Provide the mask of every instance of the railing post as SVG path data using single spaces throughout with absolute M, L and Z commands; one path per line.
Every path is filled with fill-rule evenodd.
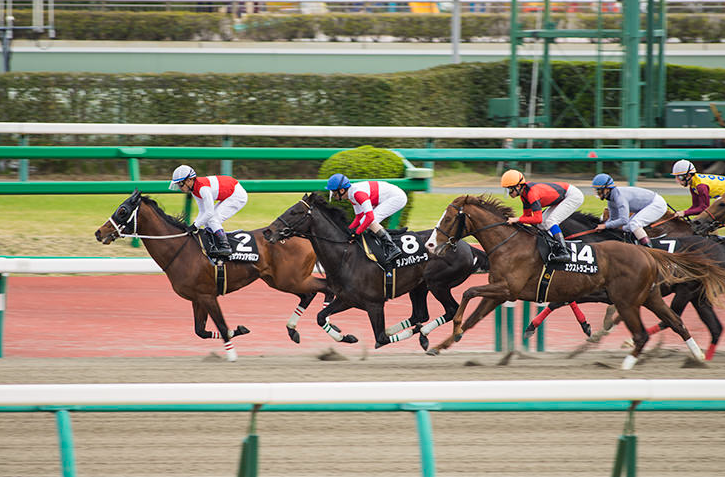
M 536 332 L 537 338 L 537 343 L 536 348 L 537 352 L 545 352 L 545 322 L 542 322 L 538 327 Z M 545 309 L 546 305 L 542 304 L 537 304 L 537 315 Z
M 20 159 L 19 162 L 18 172 L 19 176 L 19 181 L 23 182 L 27 182 L 29 179 L 29 159 Z M 20 136 L 19 146 L 28 146 L 28 136 L 24 134 Z
M 634 410 L 641 401 L 632 401 L 628 412 L 628 416 L 624 428 L 623 434 L 619 437 L 618 442 L 614 465 L 612 471 L 612 477 L 621 477 L 623 468 L 626 466 L 626 477 L 636 477 L 636 449 L 637 439 L 634 433 Z
M 506 310 L 506 327 L 507 347 L 507 351 L 511 352 L 515 350 L 515 340 L 514 336 L 515 320 L 515 313 L 516 301 L 506 301 L 503 305 Z
M 530 322 L 530 313 L 531 303 L 524 300 L 522 310 L 522 335 L 527 328 Z M 522 338 L 522 348 L 527 351 L 529 350 L 529 338 Z
M 401 404 L 400 409 L 404 411 L 411 411 L 415 412 L 417 428 L 419 437 L 420 458 L 421 466 L 421 477 L 435 477 L 435 463 L 434 448 L 432 434 L 432 429 L 429 411 L 440 409 L 440 403 L 425 402 L 419 403 L 409 403 Z
M 0 359 L 3 355 L 3 331 L 4 315 L 6 299 L 6 286 L 8 277 L 8 273 L 0 273 Z
M 251 412 L 250 422 L 247 437 L 243 440 L 242 450 L 238 472 L 238 477 L 256 477 L 258 474 L 258 452 L 259 440 L 256 434 L 256 421 L 257 413 L 262 406 L 256 403 Z
M 74 449 L 72 429 L 70 415 L 67 410 L 60 410 L 56 412 L 56 418 L 59 440 L 61 467 L 61 472 L 63 477 L 76 477 Z
M 502 314 L 501 305 L 495 309 L 494 328 L 494 333 L 495 351 L 498 352 L 502 351 L 503 348 L 502 343 Z
M 222 175 L 233 176 L 233 160 L 221 160 L 220 170 Z M 233 147 L 233 139 L 229 136 L 223 136 L 222 141 L 222 147 Z
M 128 158 L 127 160 L 129 176 L 129 180 L 134 181 L 140 181 L 140 170 L 138 158 Z M 138 248 L 141 244 L 139 238 L 133 238 L 131 242 L 133 248 Z

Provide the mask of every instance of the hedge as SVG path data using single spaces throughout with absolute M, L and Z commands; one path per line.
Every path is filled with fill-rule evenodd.
M 508 96 L 508 61 L 439 66 L 416 72 L 368 75 L 339 74 L 331 75 L 297 74 L 125 74 L 13 72 L 0 75 L 0 122 L 70 122 L 168 124 L 184 123 L 205 124 L 263 124 L 298 125 L 487 127 L 502 125 L 487 118 L 489 99 Z M 594 85 L 595 62 L 552 62 L 552 76 L 556 86 L 551 105 L 553 127 L 591 127 L 594 123 L 594 93 L 582 85 Z M 667 100 L 725 101 L 725 70 L 671 65 L 667 68 Z M 31 136 L 31 145 L 96 145 L 121 144 L 169 146 L 220 146 L 220 138 L 213 136 L 58 136 Z M 398 138 L 294 138 L 246 137 L 235 140 L 235 146 L 300 147 L 330 147 L 353 148 L 363 144 L 387 148 L 419 148 L 428 146 L 425 140 Z M 287 175 L 288 162 L 264 163 L 246 162 L 235 166 L 234 175 L 240 177 Z M 499 140 L 436 140 L 436 147 L 501 147 Z M 296 177 L 314 177 L 319 165 L 315 163 L 295 163 Z M 528 92 L 531 79 L 531 62 L 521 62 L 521 91 Z M 166 175 L 172 166 L 155 161 L 141 164 L 144 171 Z M 590 143 L 556 140 L 550 147 L 588 147 Z M 0 145 L 16 145 L 17 138 L 3 134 Z M 58 163 L 33 161 L 40 167 L 63 168 Z M 526 94 L 522 94 L 520 111 L 526 112 L 528 104 Z M 616 84 L 619 78 L 610 78 Z
M 329 41 L 379 41 L 394 38 L 398 41 L 433 42 L 450 41 L 451 27 L 451 14 L 426 15 L 398 13 L 354 14 L 332 13 L 315 15 L 267 14 L 248 15 L 236 20 L 230 15 L 222 13 L 97 11 L 77 11 L 55 10 L 56 38 L 62 40 L 173 41 L 228 40 L 247 41 L 280 41 L 325 39 Z M 667 19 L 668 38 L 676 38 L 683 42 L 721 42 L 725 36 L 725 15 L 719 14 L 668 14 Z M 509 14 L 461 14 L 461 42 L 483 42 L 509 38 Z M 597 16 L 593 14 L 553 13 L 551 17 L 559 29 L 597 29 Z M 31 10 L 13 10 L 17 26 L 31 26 Z M 621 16 L 617 14 L 603 15 L 603 29 L 619 29 L 621 24 Z M 537 14 L 521 14 L 518 19 L 524 29 L 535 29 Z M 34 38 L 39 35 L 31 31 L 16 31 L 16 38 Z

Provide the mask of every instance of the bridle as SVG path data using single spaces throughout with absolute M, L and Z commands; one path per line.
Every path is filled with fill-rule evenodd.
M 153 239 L 168 239 L 181 237 L 190 235 L 190 232 L 186 231 L 179 234 L 152 236 L 137 234 L 138 220 L 138 212 L 140 205 L 140 201 L 135 207 L 126 220 L 122 222 L 118 219 L 114 219 L 114 217 L 118 211 L 111 216 L 108 220 L 114 228 L 119 238 L 130 238 Z M 127 229 L 133 224 L 132 233 L 127 233 Z
M 464 211 L 462 206 L 456 206 L 451 204 L 447 205 L 457 210 L 457 214 L 454 220 L 452 228 L 456 230 L 455 234 L 451 236 L 436 225 L 435 230 L 449 239 L 442 245 L 449 246 L 455 253 L 458 242 L 463 238 L 491 228 L 508 224 L 507 221 L 492 223 L 469 232 L 465 233 L 465 226 L 466 218 L 473 223 L 469 214 Z M 491 249 L 490 251 L 485 251 L 489 257 L 500 247 L 506 243 L 516 235 L 521 230 L 517 227 L 512 234 Z
M 709 210 L 709 208 L 707 208 L 703 211 L 713 220 L 708 224 L 707 225 L 707 229 L 706 227 L 705 232 L 710 232 L 717 229 L 721 227 L 725 224 L 717 219 Z

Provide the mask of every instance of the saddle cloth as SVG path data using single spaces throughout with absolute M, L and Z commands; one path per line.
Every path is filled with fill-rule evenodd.
M 389 231 L 393 241 L 400 247 L 402 254 L 391 263 L 389 264 L 389 268 L 394 269 L 415 265 L 430 260 L 423 241 L 417 235 L 407 232 L 407 228 Z M 368 230 L 364 232 L 362 236 L 358 237 L 358 242 L 369 259 L 377 264 L 385 269 L 383 249 L 378 237 L 372 232 Z
M 225 260 L 228 261 L 258 262 L 259 258 L 259 250 L 254 235 L 248 232 L 241 230 L 226 233 L 232 252 L 232 254 Z M 210 256 L 210 252 L 212 246 L 216 247 L 216 240 L 214 234 L 206 228 L 199 231 L 198 236 L 207 256 Z M 221 259 L 221 257 L 214 256 L 215 259 Z

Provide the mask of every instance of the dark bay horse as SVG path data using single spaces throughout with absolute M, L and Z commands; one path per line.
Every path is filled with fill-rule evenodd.
M 662 244 L 674 247 L 676 239 L 682 249 L 700 253 L 712 260 L 721 267 L 725 267 L 725 246 L 710 239 L 693 235 L 689 224 L 684 219 L 676 218 L 669 212 L 661 219 L 653 223 L 654 227 L 646 227 L 647 235 L 654 239 L 658 238 Z M 674 293 L 670 307 L 680 317 L 687 304 L 691 303 L 711 334 L 711 342 L 705 355 L 706 360 L 711 360 L 723 330 L 722 324 L 717 316 L 711 303 L 701 294 L 701 284 L 697 281 L 669 285 L 661 284 L 662 297 Z M 572 237 L 585 243 L 593 243 L 607 240 L 628 241 L 622 229 L 608 229 L 592 232 L 601 221 L 593 215 L 579 212 L 575 212 L 560 225 L 565 236 Z M 531 322 L 525 333 L 529 337 L 551 311 L 561 307 L 566 303 L 548 303 L 547 308 Z M 662 322 L 647 329 L 649 335 L 667 328 L 666 323 Z M 591 301 L 598 301 L 595 296 Z M 604 301 L 610 303 L 609 299 Z
M 325 270 L 328 285 L 336 298 L 318 314 L 318 324 L 326 323 L 330 315 L 352 308 L 358 308 L 367 312 L 378 348 L 387 344 L 409 338 L 420 331 L 420 342 L 425 350 L 428 345 L 427 336 L 433 329 L 450 320 L 458 307 L 450 289 L 460 284 L 477 270 L 487 267 L 487 260 L 484 253 L 463 242 L 456 250 L 440 257 L 427 257 L 424 261 L 396 269 L 395 297 L 410 292 L 414 316 L 398 325 L 385 330 L 384 305 L 386 300 L 384 271 L 374 262 L 369 259 L 359 245 L 351 240 L 347 217 L 342 209 L 329 205 L 324 197 L 313 193 L 305 196 L 276 219 L 263 234 L 272 243 L 296 235 L 309 239 L 321 264 Z M 429 317 L 425 300 L 429 290 L 444 307 L 445 314 L 432 322 L 422 325 Z M 402 248 L 419 246 L 412 236 L 418 236 L 422 244 L 431 232 L 407 232 L 410 237 Z M 426 252 L 420 244 L 420 252 Z M 399 330 L 397 334 L 388 335 Z
M 671 253 L 616 241 L 606 241 L 589 245 L 597 259 L 597 268 L 591 275 L 564 271 L 553 274 L 549 290 L 549 300 L 556 302 L 571 302 L 601 290 L 605 291 L 632 334 L 635 347 L 622 363 L 622 369 L 632 369 L 648 338 L 640 317 L 640 307 L 644 305 L 682 337 L 697 360 L 704 361 L 704 355 L 679 318 L 664 302 L 657 284 L 661 281 L 669 284 L 700 279 L 706 295 L 712 302 L 725 290 L 725 271 L 710 260 L 695 253 Z M 441 253 L 467 235 L 473 235 L 487 252 L 490 264 L 489 284 L 467 290 L 453 319 L 454 329 L 452 336 L 428 352 L 434 355 L 461 339 L 464 332 L 505 301 L 523 300 L 536 302 L 538 285 L 544 264 L 536 247 L 537 237 L 522 226 L 507 225 L 506 218 L 513 216 L 513 210 L 491 196 L 461 196 L 454 200 L 447 208 L 426 245 L 432 252 Z M 462 325 L 463 314 L 469 301 L 479 296 L 484 299 Z
M 725 226 L 725 202 L 723 196 L 713 202 L 702 212 L 692 219 L 691 225 L 694 232 L 698 234 L 703 235 L 713 232 L 719 228 Z
M 149 254 L 166 274 L 174 290 L 179 296 L 192 302 L 195 332 L 201 339 L 220 338 L 224 341 L 228 360 L 233 361 L 238 357 L 230 338 L 249 333 L 248 329 L 240 325 L 233 330 L 228 329 L 217 300 L 217 287 L 215 279 L 215 268 L 205 256 L 196 237 L 187 233 L 187 226 L 182 221 L 163 212 L 155 201 L 135 191 L 95 233 L 97 240 L 108 245 L 121 235 L 140 236 Z M 318 292 L 326 293 L 326 302 L 332 298 L 324 279 L 311 276 L 316 260 L 314 252 L 308 241 L 294 238 L 273 246 L 262 239 L 262 229 L 247 232 L 255 237 L 259 250 L 259 262 L 227 262 L 227 293 L 240 289 L 260 278 L 273 288 L 297 295 L 301 299 L 288 324 L 288 331 L 292 339 L 299 342 L 299 336 L 294 328 L 297 320 Z M 218 332 L 206 331 L 207 316 L 212 318 Z

